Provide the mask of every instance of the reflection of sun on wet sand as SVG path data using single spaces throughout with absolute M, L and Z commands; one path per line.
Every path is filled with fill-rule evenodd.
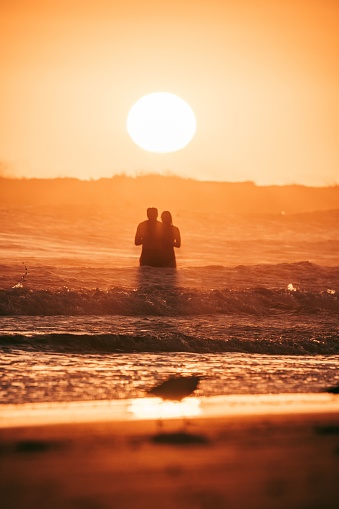
M 201 415 L 200 400 L 197 398 L 189 398 L 183 401 L 162 401 L 158 399 L 147 398 L 143 399 L 139 398 L 139 399 L 132 400 L 128 410 L 137 418 L 142 419 L 166 419 L 181 418 L 197 416 Z
M 0 491 L 4 507 L 19 509 L 30 507 L 41 508 L 107 507 L 136 508 L 160 507 L 165 508 L 216 507 L 261 509 L 313 507 L 338 508 L 339 414 L 336 395 L 322 394 L 309 398 L 304 414 L 301 394 L 291 413 L 270 394 L 263 398 L 265 405 L 255 413 L 250 407 L 227 414 L 220 398 L 202 400 L 199 408 L 200 416 L 193 417 L 191 422 L 192 434 L 206 439 L 201 441 L 177 440 L 162 442 L 154 440 L 157 416 L 129 417 L 122 408 L 128 402 L 94 402 L 97 406 L 82 404 L 84 411 L 82 422 L 75 422 L 77 415 L 80 421 L 79 403 L 63 404 L 60 414 L 64 424 L 57 424 L 57 404 L 54 410 L 54 419 L 44 426 L 43 412 L 39 405 L 22 408 L 21 422 L 28 422 L 30 411 L 38 413 L 37 420 L 29 426 L 18 425 L 18 420 L 0 430 L 0 444 L 1 462 Z M 182 417 L 175 417 L 166 420 L 166 430 L 176 432 Z M 325 399 L 328 404 L 320 411 Z M 246 407 L 245 399 L 240 406 Z M 45 404 L 45 415 L 49 412 Z M 18 413 L 21 406 L 15 406 Z

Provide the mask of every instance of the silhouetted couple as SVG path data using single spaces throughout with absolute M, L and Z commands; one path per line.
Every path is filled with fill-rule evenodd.
M 135 245 L 142 245 L 142 250 L 140 258 L 140 266 L 163 267 L 176 267 L 176 260 L 174 247 L 180 248 L 181 240 L 179 228 L 172 224 L 172 217 L 170 211 L 164 211 L 161 215 L 162 222 L 158 221 L 158 211 L 155 207 L 147 208 L 147 217 L 149 218 L 138 225 L 135 237 Z

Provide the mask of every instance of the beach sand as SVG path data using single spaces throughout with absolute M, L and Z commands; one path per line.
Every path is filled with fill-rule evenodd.
M 20 410 L 15 414 L 13 407 L 2 412 L 3 419 L 0 431 L 0 491 L 1 507 L 8 509 L 45 509 L 163 508 L 189 508 L 270 509 L 274 508 L 321 509 L 339 508 L 339 422 L 338 399 L 332 399 L 335 403 L 330 411 L 307 407 L 300 414 L 295 408 L 291 413 L 284 408 L 270 412 L 263 406 L 259 412 L 248 411 L 228 413 L 219 404 L 219 412 L 202 412 L 200 416 L 190 417 L 186 426 L 182 418 L 163 419 L 160 426 L 158 419 L 126 418 L 121 403 L 112 420 L 98 411 L 98 420 L 93 419 L 93 408 L 88 417 L 74 418 L 76 406 L 59 407 L 61 419 L 56 417 L 55 406 L 47 419 L 48 411 L 42 412 L 43 407 L 35 406 L 33 411 L 25 410 L 27 418 L 35 412 L 35 417 L 19 426 Z

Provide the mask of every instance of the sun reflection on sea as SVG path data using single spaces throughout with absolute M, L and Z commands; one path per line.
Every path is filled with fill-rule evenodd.
M 191 417 L 201 415 L 201 403 L 199 398 L 186 398 L 181 401 L 164 401 L 159 398 L 143 398 L 141 399 L 134 399 L 130 401 L 127 411 L 133 414 L 137 419 L 169 419 Z

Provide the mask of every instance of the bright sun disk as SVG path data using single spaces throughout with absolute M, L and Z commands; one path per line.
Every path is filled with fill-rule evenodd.
M 175 94 L 164 92 L 158 92 L 146 95 L 140 98 L 130 109 L 127 119 L 127 130 L 131 138 L 136 145 L 146 151 L 161 153 L 175 152 L 187 146 L 194 136 L 196 129 L 196 120 L 195 115 L 191 107 L 182 99 Z

